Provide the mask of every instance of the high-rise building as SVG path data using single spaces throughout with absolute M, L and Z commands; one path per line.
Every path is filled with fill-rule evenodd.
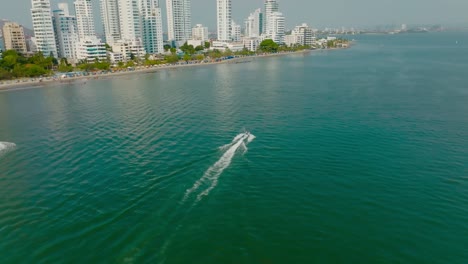
M 285 29 L 285 18 L 282 13 L 278 12 L 275 12 L 270 15 L 268 24 L 269 26 L 268 31 L 270 35 L 268 37 L 272 39 L 276 43 L 280 44 L 284 43 Z
M 232 41 L 237 42 L 241 41 L 241 26 L 233 21 L 232 22 L 232 37 Z
M 92 62 L 96 60 L 102 61 L 107 59 L 107 57 L 105 45 L 96 35 L 93 13 L 92 0 L 77 0 L 74 2 L 75 6 L 77 25 L 79 38 L 79 42 L 77 45 L 77 60 Z
M 36 41 L 37 50 L 41 52 L 46 56 L 50 56 L 51 55 L 55 57 L 57 56 L 57 51 L 56 42 L 52 19 L 51 8 L 49 0 L 31 0 L 32 4 L 31 12 L 32 16 L 33 27 Z
M 58 9 L 53 11 L 53 16 L 54 30 L 56 38 L 56 42 L 58 51 L 58 57 L 62 58 L 66 58 L 72 60 L 76 60 L 77 56 L 76 48 L 79 41 L 77 25 L 76 21 L 76 17 L 70 15 L 68 6 L 67 2 L 58 4 Z
M 141 15 L 142 21 L 142 33 L 143 37 L 142 40 L 147 54 L 164 53 L 163 40 L 162 17 L 162 13 L 157 0 L 140 0 Z
M 286 43 L 289 46 L 293 45 L 291 44 L 306 45 L 310 46 L 313 44 L 314 36 L 312 28 L 310 28 L 306 23 L 302 23 L 304 24 L 297 26 L 291 31 L 291 35 L 287 35 L 293 37 L 288 37 L 289 39 Z
M 232 39 L 232 7 L 231 0 L 217 0 L 217 36 L 218 41 L 231 41 Z
M 74 2 L 76 15 L 79 39 L 83 39 L 89 37 L 95 37 L 96 35 L 93 13 L 92 0 L 77 0 Z
M 141 43 L 142 34 L 141 25 L 141 21 L 139 5 L 139 0 L 118 0 L 119 6 L 118 5 L 119 10 L 120 26 L 121 36 L 122 40 L 126 41 L 130 41 L 139 40 Z
M 258 9 L 251 13 L 245 22 L 245 36 L 248 37 L 258 37 L 263 33 L 264 23 L 263 14 L 261 9 Z
M 179 45 L 190 39 L 191 35 L 191 0 L 166 0 L 167 17 L 168 31 L 168 37 L 170 41 L 176 41 Z
M 84 39 L 80 39 L 80 42 L 78 46 L 77 44 L 77 59 L 79 60 L 88 62 L 89 63 L 97 61 L 95 60 L 102 61 L 107 60 L 107 53 L 106 49 L 105 44 L 101 42 L 101 40 L 96 37 L 87 37 Z
M 10 22 L 6 22 L 3 27 L 3 37 L 5 45 L 5 50 L 14 50 L 20 53 L 26 53 L 27 51 L 26 43 L 24 34 L 23 27 L 16 23 Z
M 264 21 L 265 29 L 265 33 L 267 37 L 271 37 L 272 33 L 269 29 L 272 28 L 270 24 L 272 14 L 276 12 L 279 12 L 279 5 L 277 1 L 278 0 L 265 0 L 265 23 Z
M 111 46 L 117 41 L 121 40 L 120 21 L 118 4 L 118 0 L 100 0 L 101 14 L 105 38 L 106 43 L 107 43 Z
M 208 32 L 208 28 L 203 26 L 202 24 L 197 24 L 192 30 L 192 39 L 195 40 L 207 41 L 209 37 Z

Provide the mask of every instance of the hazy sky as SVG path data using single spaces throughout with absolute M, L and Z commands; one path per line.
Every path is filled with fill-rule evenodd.
M 369 26 L 389 24 L 463 24 L 468 25 L 468 0 L 280 0 L 280 8 L 286 17 L 286 22 L 288 29 L 299 23 L 305 22 L 314 27 L 336 27 L 343 26 L 350 27 Z M 0 18 L 16 21 L 26 26 L 31 27 L 30 9 L 31 5 L 31 0 L 0 0 Z M 201 23 L 207 25 L 211 31 L 215 30 L 216 20 L 216 0 L 192 0 L 192 24 Z M 242 23 L 249 13 L 255 9 L 263 6 L 263 0 L 232 0 L 234 20 L 238 23 Z M 93 0 L 97 19 L 99 16 L 99 0 Z M 73 0 L 51 0 L 53 7 L 59 2 L 66 2 L 73 3 Z M 165 14 L 165 0 L 160 0 L 162 7 Z M 102 28 L 98 19 L 98 31 Z

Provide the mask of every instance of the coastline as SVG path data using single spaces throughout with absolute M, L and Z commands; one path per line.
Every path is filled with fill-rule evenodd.
M 104 73 L 98 73 L 84 76 L 80 76 L 64 78 L 57 78 L 39 81 L 39 80 L 28 81 L 14 80 L 8 80 L 12 83 L 6 83 L 0 84 L 0 92 L 29 89 L 38 88 L 52 84 L 70 84 L 82 80 L 88 80 L 105 78 L 109 78 L 117 76 L 122 76 L 134 74 L 150 73 L 162 70 L 185 68 L 185 67 L 206 66 L 221 64 L 238 63 L 252 59 L 291 55 L 298 54 L 304 54 L 316 51 L 324 51 L 342 49 L 346 48 L 329 48 L 331 49 L 304 50 L 293 52 L 288 52 L 267 54 L 252 56 L 237 57 L 232 59 L 218 61 L 206 62 L 181 63 L 170 65 L 142 67 L 131 70 L 127 70 Z

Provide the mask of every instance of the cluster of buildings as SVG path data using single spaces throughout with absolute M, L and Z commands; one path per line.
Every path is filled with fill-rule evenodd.
M 51 55 L 61 58 L 66 58 L 71 62 L 84 61 L 91 62 L 105 60 L 109 57 L 115 62 L 127 60 L 132 56 L 144 57 L 146 53 L 153 54 L 164 52 L 163 44 L 162 15 L 158 0 L 100 0 L 100 7 L 105 39 L 97 38 L 96 27 L 93 15 L 94 6 L 92 0 L 74 0 L 74 7 L 75 15 L 70 14 L 68 4 L 59 2 L 57 9 L 51 9 L 50 0 L 32 0 L 32 7 L 31 12 L 35 37 L 33 38 L 37 51 L 41 51 L 46 56 Z
M 241 36 L 241 27 L 232 20 L 231 15 L 232 11 L 231 0 L 217 0 L 217 26 L 218 40 L 213 43 L 213 48 L 219 48 L 223 47 L 235 50 L 246 48 L 251 51 L 256 51 L 263 40 L 270 39 L 279 44 L 283 44 L 288 46 L 303 45 L 311 45 L 315 42 L 314 31 L 306 23 L 296 27 L 289 35 L 286 35 L 285 17 L 280 10 L 278 0 L 265 0 L 263 9 L 259 8 L 253 11 L 247 18 L 244 23 L 244 34 Z
M 125 61 L 132 57 L 143 57 L 147 54 L 157 54 L 164 53 L 164 43 L 168 44 L 173 47 L 178 47 L 186 43 L 195 46 L 203 45 L 207 41 L 211 41 L 211 49 L 224 49 L 228 48 L 234 51 L 241 50 L 245 48 L 255 52 L 263 40 L 270 39 L 279 44 L 284 44 L 289 46 L 298 45 L 311 45 L 314 39 L 314 32 L 305 24 L 298 26 L 292 30 L 290 35 L 286 35 L 285 22 L 285 16 L 280 12 L 278 0 L 265 0 L 263 9 L 259 8 L 253 11 L 247 18 L 242 26 L 234 21 L 232 15 L 232 0 L 216 0 L 217 8 L 217 36 L 216 40 L 210 40 L 208 28 L 198 24 L 192 28 L 191 15 L 191 0 L 166 0 L 167 24 L 167 38 L 166 43 L 163 38 L 162 11 L 158 0 L 99 0 L 99 5 L 102 23 L 104 31 L 103 38 L 99 38 L 96 33 L 96 26 L 93 15 L 93 0 L 74 0 L 74 14 L 72 14 L 67 3 L 60 3 L 53 10 L 49 0 L 31 0 L 32 6 L 31 11 L 34 33 L 34 38 L 25 39 L 22 27 L 15 23 L 6 23 L 3 29 L 5 49 L 14 49 L 21 53 L 41 51 L 45 56 L 53 56 L 59 58 L 65 58 L 71 62 L 104 60 L 109 59 L 113 62 Z

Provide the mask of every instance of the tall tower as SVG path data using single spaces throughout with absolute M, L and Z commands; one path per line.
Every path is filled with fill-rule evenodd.
M 284 43 L 285 31 L 285 18 L 282 13 L 278 12 L 275 12 L 270 15 L 268 26 L 269 24 L 269 28 L 267 29 L 270 33 L 269 37 L 275 42 L 279 44 L 280 44 Z
M 125 41 L 132 41 L 137 40 L 141 41 L 142 32 L 141 29 L 141 19 L 139 9 L 139 0 L 119 0 L 119 12 L 120 22 L 121 38 Z
M 164 51 L 163 45 L 162 14 L 161 9 L 159 6 L 158 0 L 140 0 L 140 4 L 142 24 L 142 38 L 145 49 L 148 54 L 163 53 Z
M 53 55 L 55 58 L 57 55 L 57 50 L 55 36 L 52 19 L 51 9 L 49 0 L 32 0 L 32 6 L 31 11 L 34 31 L 36 40 L 37 50 L 43 53 L 44 56 L 48 56 Z
M 118 4 L 118 0 L 100 0 L 101 12 L 101 16 L 105 37 L 106 42 L 111 46 L 117 41 L 121 40 L 120 23 L 119 11 Z
M 262 34 L 264 30 L 264 26 L 263 15 L 262 10 L 259 8 L 249 15 L 249 16 L 245 22 L 245 35 L 248 37 L 258 37 Z
M 191 38 L 191 0 L 166 0 L 166 4 L 168 25 L 168 36 L 169 40 L 178 42 L 178 44 L 182 44 Z
M 232 22 L 232 31 L 231 29 L 232 34 L 231 37 L 232 41 L 237 42 L 239 42 L 241 39 L 241 25 L 238 24 L 233 21 Z
M 78 35 L 80 40 L 90 37 L 96 37 L 95 25 L 93 16 L 92 1 L 90 0 L 77 0 L 74 2 L 75 8 L 76 16 L 78 31 Z
M 278 0 L 265 0 L 265 32 L 268 37 L 271 37 L 272 33 L 272 32 L 269 31 L 272 26 L 270 24 L 271 17 L 274 12 L 279 12 L 279 5 L 277 1 Z
M 231 41 L 232 39 L 232 9 L 231 0 L 217 0 L 217 28 L 218 40 L 221 41 Z
M 8 50 L 14 50 L 20 53 L 26 53 L 27 51 L 26 43 L 24 33 L 23 27 L 16 23 L 10 22 L 8 22 L 4 24 L 3 29 L 3 36 L 5 44 L 5 49 Z
M 208 35 L 208 28 L 203 26 L 202 24 L 197 24 L 192 30 L 192 39 L 196 40 L 207 41 L 209 36 Z
M 53 11 L 53 20 L 58 52 L 58 57 L 63 58 L 71 59 L 72 60 L 76 59 L 76 45 L 78 42 L 78 31 L 76 22 L 76 18 L 74 16 L 70 16 L 69 11 L 68 4 L 64 3 L 58 4 L 58 9 Z

